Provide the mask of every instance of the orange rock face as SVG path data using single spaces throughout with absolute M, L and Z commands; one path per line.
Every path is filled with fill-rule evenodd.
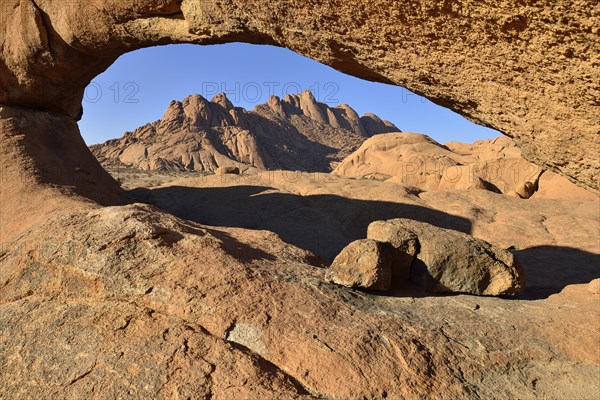
M 505 136 L 494 139 L 477 141 L 472 146 L 460 143 L 439 144 L 426 135 L 416 133 L 400 132 L 377 135 L 367 140 L 353 153 L 337 166 L 333 172 L 341 176 L 385 180 L 425 190 L 470 190 L 483 189 L 506 194 L 513 192 L 526 199 L 531 197 L 538 188 L 538 180 L 543 171 L 540 167 L 525 160 L 513 141 Z

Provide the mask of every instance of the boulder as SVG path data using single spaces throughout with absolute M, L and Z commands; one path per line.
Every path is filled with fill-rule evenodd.
M 378 221 L 369 225 L 368 229 L 367 238 L 381 242 L 389 243 L 393 249 L 392 254 L 393 260 L 392 269 L 393 281 L 398 282 L 408 281 L 410 275 L 411 267 L 415 257 L 419 251 L 419 244 L 417 235 L 410 231 L 402 229 L 397 229 L 394 225 L 385 223 L 384 221 Z
M 215 174 L 220 176 L 225 175 L 231 174 L 232 175 L 239 175 L 240 171 L 238 167 L 226 166 L 222 167 L 220 167 L 216 170 Z
M 368 238 L 384 241 L 391 244 L 397 251 L 394 261 L 402 257 L 403 264 L 392 268 L 406 270 L 406 260 L 414 258 L 410 268 L 410 280 L 428 291 L 441 293 L 448 292 L 495 296 L 520 294 L 525 288 L 524 272 L 519 262 L 513 254 L 489 243 L 461 232 L 436 227 L 432 225 L 407 219 L 396 219 L 387 221 L 376 221 L 369 226 Z M 419 242 L 415 253 L 415 236 Z
M 335 259 L 330 267 L 326 272 L 325 279 L 330 282 L 349 287 L 355 287 L 378 290 L 389 290 L 392 279 L 392 247 L 385 243 L 367 239 L 355 241 L 349 244 Z

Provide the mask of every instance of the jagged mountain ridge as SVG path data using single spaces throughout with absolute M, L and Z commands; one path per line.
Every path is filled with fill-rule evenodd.
M 171 101 L 162 119 L 145 125 L 132 132 L 126 132 L 123 137 L 89 147 L 104 166 L 128 166 L 146 170 L 159 170 L 213 172 L 221 166 L 236 166 L 243 170 L 287 169 L 292 170 L 326 172 L 331 171 L 332 165 L 342 160 L 360 146 L 368 138 L 376 134 L 400 131 L 395 125 L 372 114 L 359 115 L 348 104 L 332 107 L 317 101 L 310 90 L 298 94 L 287 95 L 282 99 L 273 95 L 266 103 L 258 105 L 251 111 L 233 105 L 225 94 L 216 95 L 210 102 L 199 95 L 192 95 L 181 101 Z

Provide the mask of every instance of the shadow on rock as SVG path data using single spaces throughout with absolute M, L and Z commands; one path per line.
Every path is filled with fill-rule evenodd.
M 155 189 L 136 189 L 128 193 L 132 200 L 152 204 L 178 217 L 194 221 L 206 225 L 274 231 L 285 241 L 303 249 L 308 250 L 322 258 L 326 263 L 330 263 L 340 251 L 352 241 L 366 237 L 368 225 L 373 221 L 397 218 L 408 218 L 427 223 L 440 227 L 470 233 L 472 225 L 469 220 L 432 209 L 410 204 L 350 199 L 333 195 L 316 195 L 304 196 L 279 192 L 269 187 L 261 186 L 242 186 L 218 188 L 199 188 L 175 186 Z
M 256 260 L 276 260 L 275 256 L 259 249 L 254 248 L 237 240 L 225 232 L 207 229 L 207 231 L 222 242 L 222 249 L 239 261 L 244 262 L 248 262 Z
M 539 246 L 517 251 L 515 253 L 524 267 L 527 281 L 527 289 L 520 299 L 544 299 L 553 294 L 560 293 L 567 285 L 588 283 L 593 280 L 600 277 L 600 255 L 569 247 L 551 246 Z
M 242 186 L 215 188 L 201 188 L 174 186 L 154 189 L 136 189 L 127 193 L 133 200 L 152 204 L 178 217 L 194 221 L 205 225 L 231 227 L 272 231 L 279 235 L 284 241 L 314 253 L 327 265 L 352 241 L 365 238 L 368 226 L 372 221 L 406 218 L 431 224 L 440 227 L 468 233 L 472 232 L 469 220 L 433 209 L 411 204 L 351 199 L 334 195 L 316 195 L 304 196 L 281 192 L 266 186 Z M 573 248 L 552 246 L 539 246 L 514 252 L 525 269 L 527 288 L 519 299 L 543 299 L 553 294 L 560 293 L 565 286 L 573 284 L 583 284 L 600 277 L 600 256 Z M 255 254 L 249 249 L 230 249 L 235 254 L 243 254 L 245 258 L 269 258 L 268 254 Z M 396 295 L 400 292 L 392 291 Z

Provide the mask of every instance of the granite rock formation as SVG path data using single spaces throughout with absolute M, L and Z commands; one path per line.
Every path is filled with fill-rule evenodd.
M 426 135 L 404 132 L 378 135 L 365 141 L 361 147 L 339 164 L 333 172 L 341 176 L 385 180 L 415 187 L 424 190 L 468 190 L 483 189 L 506 194 L 513 193 L 523 198 L 530 198 L 538 188 L 538 181 L 544 170 L 523 158 L 521 152 L 510 138 L 502 137 L 490 140 L 480 140 L 471 145 L 455 142 L 441 145 Z
M 367 238 L 376 241 L 391 244 L 398 254 L 395 259 L 412 259 L 409 276 L 412 281 L 430 292 L 449 293 L 466 293 L 476 295 L 517 295 L 522 293 L 525 288 L 525 275 L 520 263 L 512 253 L 464 233 L 437 227 L 426 223 L 403 218 L 384 221 L 376 221 L 368 226 Z M 397 265 L 394 269 L 405 270 L 407 265 Z M 416 246 L 412 243 L 416 237 Z
M 390 289 L 392 282 L 392 267 L 393 255 L 391 246 L 385 243 L 373 240 L 363 239 L 351 243 L 340 252 L 336 257 L 324 276 L 327 281 L 348 287 L 353 287 L 385 291 Z
M 339 162 L 360 146 L 365 139 L 377 134 L 400 131 L 391 122 L 383 121 L 371 113 L 361 117 L 350 107 L 346 105 L 331 107 L 317 101 L 310 90 L 297 95 L 288 95 L 283 99 L 273 96 L 267 103 L 259 105 L 249 112 L 242 108 L 233 106 L 224 94 L 217 95 L 210 102 L 199 95 L 189 96 L 181 102 L 172 101 L 162 119 L 126 133 L 122 138 L 91 146 L 92 152 L 104 166 L 123 166 L 146 170 L 214 172 L 220 167 L 236 167 L 245 172 L 256 170 L 277 169 L 327 172 L 332 169 L 331 164 Z
M 311 2 L 160 0 L 142 2 L 135 0 L 2 0 L 0 10 L 0 397 L 14 399 L 37 397 L 109 398 L 246 398 L 250 397 L 303 398 L 594 398 L 598 392 L 598 295 L 588 291 L 588 283 L 598 277 L 598 200 L 532 198 L 526 201 L 485 191 L 418 191 L 398 183 L 358 180 L 320 174 L 280 173 L 264 176 L 208 177 L 205 182 L 174 182 L 145 193 L 130 193 L 184 218 L 174 217 L 148 205 L 115 206 L 124 200 L 121 189 L 93 157 L 81 139 L 75 121 L 81 116 L 84 87 L 122 54 L 142 47 L 172 43 L 216 44 L 236 41 L 283 46 L 358 77 L 404 86 L 475 121 L 497 129 L 514 138 L 524 157 L 598 193 L 598 5 L 592 1 L 476 2 L 324 0 Z M 519 252 L 529 281 L 525 297 L 512 301 L 493 298 L 411 296 L 405 291 L 385 298 L 325 283 L 323 269 L 313 253 L 338 252 L 354 238 L 364 237 L 366 226 L 384 213 L 432 221 Z

